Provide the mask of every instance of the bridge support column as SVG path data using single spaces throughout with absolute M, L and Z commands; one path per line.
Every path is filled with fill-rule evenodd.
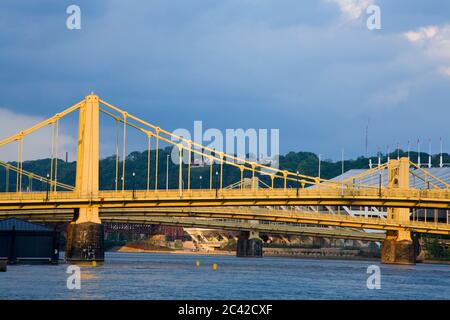
M 415 252 L 415 245 L 411 237 L 411 231 L 399 229 L 387 231 L 385 240 L 383 241 L 381 251 L 381 262 L 388 264 L 415 264 L 416 253 Z M 388 167 L 388 188 L 397 188 L 407 190 L 409 187 L 409 159 L 404 157 L 399 160 L 390 160 Z M 387 212 L 387 221 L 401 226 L 409 223 L 410 219 L 410 212 L 409 208 L 389 208 Z
M 415 250 L 415 245 L 411 238 L 410 231 L 387 231 L 386 238 L 382 243 L 381 254 L 381 263 L 388 264 L 415 264 L 416 253 Z
M 82 208 L 75 210 L 75 218 L 67 227 L 67 235 L 65 256 L 67 261 L 78 263 L 94 261 L 100 262 L 104 261 L 104 229 L 98 217 L 98 208 Z M 86 211 L 90 212 L 87 216 Z M 90 216 L 88 219 L 85 217 Z
M 247 231 L 240 231 L 238 237 L 237 247 L 237 251 L 236 256 L 239 257 L 262 257 L 263 254 L 262 249 L 262 240 L 259 236 L 259 232 Z
M 98 197 L 99 181 L 99 99 L 97 95 L 92 94 L 85 97 L 85 102 L 80 108 L 78 135 L 78 153 L 76 171 L 76 182 L 75 189 L 81 196 L 93 198 Z M 83 207 L 75 209 L 74 218 L 67 228 L 66 257 L 67 261 L 73 262 L 104 261 L 104 231 L 99 216 L 99 211 L 98 207 Z

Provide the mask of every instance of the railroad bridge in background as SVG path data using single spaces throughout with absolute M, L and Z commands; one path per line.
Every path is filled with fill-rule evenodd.
M 232 225 L 234 221 L 265 223 L 270 222 L 367 230 L 371 229 L 386 230 L 386 235 L 382 243 L 382 262 L 408 264 L 415 262 L 415 253 L 411 233 L 450 234 L 449 214 L 450 204 L 449 184 L 416 165 L 407 158 L 399 158 L 339 181 L 314 177 L 275 168 L 218 151 L 181 137 L 132 115 L 91 93 L 78 103 L 46 120 L 1 141 L 0 150 L 8 145 L 17 144 L 18 155 L 17 166 L 4 162 L 0 163 L 8 172 L 14 172 L 16 179 L 16 189 L 0 193 L 0 214 L 5 217 L 27 215 L 38 221 L 65 219 L 69 216 L 71 221 L 67 229 L 66 259 L 70 261 L 104 260 L 102 219 L 112 221 L 137 221 L 141 223 L 157 220 L 192 226 L 194 222 L 213 225 L 215 221 L 229 220 L 232 228 L 243 230 L 238 246 L 245 249 L 261 246 L 261 242 L 249 226 L 244 228 L 244 223 Z M 119 158 L 118 140 L 116 141 L 115 182 L 113 190 L 99 190 L 99 116 L 101 112 L 109 116 L 123 129 L 122 162 Z M 78 136 L 78 147 L 75 186 L 58 182 L 58 151 L 59 121 L 74 111 L 79 111 Z M 127 133 L 130 128 L 142 134 L 148 141 L 147 168 L 146 172 L 147 188 L 143 190 L 125 189 Z M 30 135 L 49 125 L 52 129 L 52 145 L 51 170 L 46 178 L 23 169 L 23 142 Z M 179 156 L 178 175 L 172 179 L 178 179 L 178 188 L 172 189 L 158 187 L 159 147 L 162 142 L 178 149 Z M 194 154 L 200 156 L 209 163 L 209 181 L 206 188 L 191 188 L 191 158 Z M 310 211 L 304 209 L 311 207 L 321 208 L 342 206 L 385 208 L 385 216 L 351 216 L 337 212 Z M 48 184 L 47 192 L 26 192 L 22 187 L 25 180 L 36 180 Z M 224 169 L 240 172 L 235 188 L 229 188 L 223 184 Z M 253 182 L 249 188 L 244 186 L 244 179 L 255 180 L 258 176 L 267 178 L 269 182 L 261 187 Z M 410 175 L 426 181 L 427 189 L 420 189 L 410 185 Z M 379 185 L 364 183 L 369 175 L 379 177 Z M 434 213 L 426 217 L 418 214 L 418 209 Z M 155 143 L 156 156 L 152 159 L 151 154 L 152 142 Z M 182 164 L 182 158 L 189 158 L 186 169 Z M 218 169 L 213 172 L 213 165 Z M 212 179 L 217 179 L 215 186 Z

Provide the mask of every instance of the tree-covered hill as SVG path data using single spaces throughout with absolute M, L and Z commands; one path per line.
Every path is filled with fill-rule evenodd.
M 125 189 L 147 189 L 147 151 L 140 152 L 136 151 L 129 154 L 125 162 L 126 166 L 125 173 Z M 298 171 L 302 174 L 313 176 L 318 176 L 319 157 L 311 152 L 290 152 L 279 157 L 279 165 L 281 170 Z M 100 189 L 115 189 L 116 159 L 114 155 L 100 160 Z M 191 171 L 191 188 L 209 188 L 210 169 L 208 165 L 201 167 L 193 167 Z M 58 182 L 75 185 L 75 178 L 76 162 L 64 162 L 61 158 L 58 162 Z M 23 162 L 23 169 L 44 177 L 50 172 L 50 159 L 40 159 L 42 160 L 27 161 Z M 158 189 L 166 188 L 166 173 L 167 155 L 171 152 L 170 148 L 158 150 Z M 342 170 L 342 162 L 323 159 L 321 163 L 321 178 L 332 178 L 340 174 Z M 360 157 L 344 161 L 344 171 L 351 169 L 367 169 L 369 164 L 369 158 Z M 224 166 L 224 176 L 223 185 L 226 186 L 240 180 L 240 171 L 232 166 Z M 178 188 L 178 182 L 179 166 L 169 161 L 169 188 Z M 151 177 L 150 190 L 155 188 L 155 162 L 156 150 L 151 150 Z M 5 168 L 0 167 L 0 192 L 6 191 L 7 176 Z M 16 174 L 10 170 L 8 190 L 16 191 Z M 220 166 L 216 163 L 213 167 L 213 189 L 219 185 L 218 177 L 214 173 L 220 171 Z M 32 186 L 34 191 L 40 190 L 45 191 L 47 187 L 44 183 L 34 180 Z M 390 153 L 390 157 L 395 159 L 398 155 L 406 156 L 405 152 L 401 150 Z M 432 166 L 439 166 L 439 155 L 432 155 Z M 187 185 L 187 165 L 183 165 L 183 183 Z M 30 186 L 28 179 L 23 177 L 22 190 L 27 190 Z M 445 153 L 443 157 L 443 163 L 450 164 L 450 155 Z M 118 185 L 121 190 L 121 174 L 122 162 L 119 162 L 119 178 Z M 428 154 L 421 153 L 422 164 L 428 161 Z M 411 161 L 417 161 L 417 152 L 410 152 Z M 271 180 L 266 176 L 260 176 L 261 180 L 269 184 Z M 375 166 L 379 160 L 376 156 L 370 158 Z M 283 181 L 279 178 L 275 186 L 282 186 Z M 287 187 L 296 187 L 295 182 L 290 182 Z M 386 162 L 387 156 L 382 156 L 382 162 Z M 246 177 L 251 176 L 251 172 L 247 172 Z M 15 167 L 18 163 L 11 162 Z M 136 173 L 133 178 L 132 172 Z

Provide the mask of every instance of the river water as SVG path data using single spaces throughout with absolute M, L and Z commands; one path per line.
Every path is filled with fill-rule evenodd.
M 81 267 L 81 288 L 69 290 L 67 286 L 68 272 L 68 264 L 50 265 L 20 265 L 8 266 L 8 271 L 0 274 L 0 299 L 450 299 L 450 265 L 418 264 L 414 266 L 389 266 L 370 261 L 316 260 L 272 257 L 256 258 L 238 258 L 230 256 L 142 253 L 129 253 L 107 252 L 105 264 L 95 267 Z M 367 267 L 375 264 L 381 267 L 381 289 L 367 289 Z M 217 263 L 217 269 L 213 270 L 213 263 Z M 200 266 L 196 267 L 196 260 L 200 261 Z

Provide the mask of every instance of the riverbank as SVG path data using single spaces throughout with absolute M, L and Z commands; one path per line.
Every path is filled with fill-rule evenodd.
M 108 251 L 113 252 L 136 253 L 147 253 L 170 254 L 180 254 L 203 255 L 215 255 L 234 256 L 236 252 L 232 251 L 197 251 L 181 249 L 167 249 L 163 250 L 157 249 L 145 249 L 123 246 L 121 247 L 115 247 Z
M 295 249 L 303 251 L 304 254 L 295 254 L 292 249 L 288 249 L 284 248 L 279 251 L 274 251 L 273 248 L 263 248 L 263 256 L 268 257 L 277 257 L 284 258 L 305 259 L 330 260 L 375 261 L 379 261 L 380 257 L 361 256 L 354 254 L 349 254 L 350 252 L 358 250 L 346 250 L 346 254 L 343 255 L 326 253 L 330 249 Z M 233 251 L 218 250 L 212 251 L 200 251 L 181 249 L 171 249 L 167 248 L 163 250 L 159 249 L 143 249 L 123 246 L 121 247 L 114 247 L 107 251 L 110 252 L 133 253 L 145 253 L 168 254 L 195 255 L 202 256 L 208 255 L 221 256 L 235 256 L 237 252 Z M 450 261 L 446 260 L 422 260 L 415 262 L 422 264 L 437 264 L 450 265 Z
M 263 256 L 268 257 L 293 258 L 304 259 L 319 259 L 342 260 L 379 260 L 379 257 L 374 257 L 358 255 L 359 251 L 357 250 L 344 250 L 337 248 L 307 249 L 305 248 L 263 248 Z M 170 254 L 180 254 L 199 255 L 199 256 L 206 255 L 233 256 L 237 255 L 235 251 L 220 250 L 208 251 L 201 251 L 185 249 L 172 249 L 168 248 L 160 249 L 147 249 L 124 246 L 119 247 L 115 247 L 110 250 L 112 252 L 135 253 L 147 253 Z

